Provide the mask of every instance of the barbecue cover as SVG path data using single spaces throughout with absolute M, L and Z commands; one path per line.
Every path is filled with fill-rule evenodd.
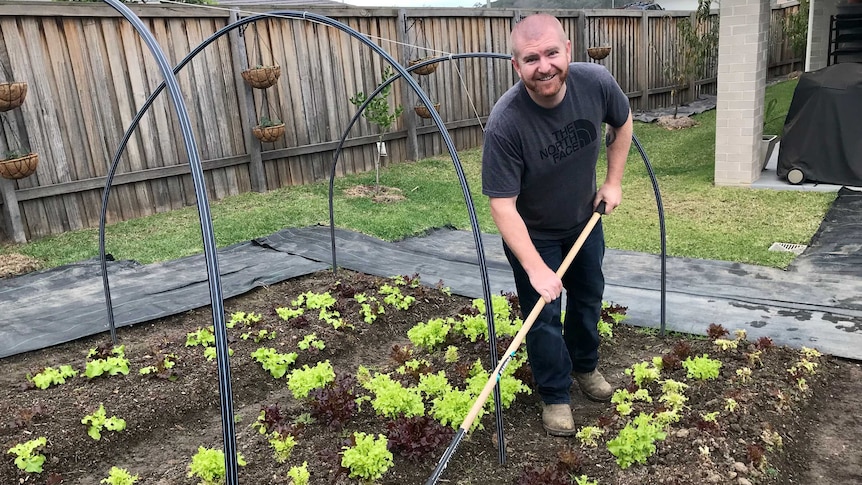
M 834 65 L 812 72 L 802 74 L 796 87 L 783 129 L 778 157 L 777 176 L 785 179 L 789 171 L 795 168 L 801 170 L 806 181 L 853 186 L 862 186 L 862 63 L 846 63 Z

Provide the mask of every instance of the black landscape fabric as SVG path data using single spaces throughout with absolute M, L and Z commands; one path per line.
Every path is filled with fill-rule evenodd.
M 813 237 L 808 249 L 794 261 L 789 269 L 793 270 L 810 266 L 810 270 L 819 274 L 831 274 L 858 277 L 862 269 L 862 251 L 860 251 L 860 235 L 862 235 L 862 192 L 843 187 L 838 191 L 838 196 L 826 214 L 822 223 Z

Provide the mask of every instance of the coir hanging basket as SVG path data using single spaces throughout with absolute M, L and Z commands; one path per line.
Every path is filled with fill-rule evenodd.
M 439 63 L 433 63 L 415 69 L 410 72 L 412 72 L 421 75 L 428 75 L 436 71 Z M 430 59 L 430 57 L 426 57 L 424 58 L 416 59 L 409 61 L 409 67 L 416 65 Z
M 414 106 L 414 112 L 422 118 L 429 119 L 432 117 L 431 113 L 427 107 L 423 104 L 424 105 L 418 105 Z M 434 110 L 439 112 L 440 103 L 434 103 Z
M 0 111 L 4 112 L 21 106 L 27 94 L 28 86 L 26 82 L 11 82 L 7 83 L 0 83 Z
M 275 85 L 281 73 L 280 66 L 276 65 L 270 66 L 258 67 L 245 70 L 241 74 L 244 80 L 251 86 L 258 89 L 265 89 Z
M 9 179 L 20 179 L 33 174 L 36 170 L 38 163 L 38 153 L 31 153 L 25 156 L 13 159 L 0 161 L 0 176 Z
M 284 123 L 277 125 L 264 127 L 259 125 L 253 128 L 253 135 L 262 142 L 273 142 L 283 136 L 285 132 L 285 125 Z
M 603 59 L 608 56 L 611 51 L 611 46 L 602 46 L 600 47 L 591 47 L 587 49 L 589 57 L 595 60 L 599 60 Z

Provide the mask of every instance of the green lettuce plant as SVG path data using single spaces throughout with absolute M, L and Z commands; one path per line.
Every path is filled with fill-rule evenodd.
M 722 366 L 721 361 L 712 359 L 709 359 L 708 354 L 703 354 L 702 356 L 693 358 L 689 357 L 682 362 L 682 366 L 686 369 L 688 378 L 703 380 L 716 379 L 719 375 L 719 371 Z
M 129 360 L 125 358 L 124 351 L 124 345 L 113 347 L 107 356 L 86 361 L 85 375 L 89 378 L 93 378 L 106 374 L 113 376 L 119 374 L 127 375 L 129 372 Z M 87 357 L 89 358 L 100 355 L 100 349 L 91 349 Z
M 215 337 L 212 329 L 204 327 L 187 334 L 187 339 L 185 345 L 187 347 L 197 346 L 210 347 L 215 345 Z
M 226 324 L 226 328 L 233 328 L 238 325 L 249 327 L 257 323 L 262 319 L 262 315 L 259 313 L 233 312 L 230 319 Z
M 618 436 L 607 443 L 608 450 L 616 457 L 616 461 L 621 468 L 625 469 L 635 463 L 646 464 L 646 459 L 656 452 L 655 441 L 664 440 L 666 436 L 660 424 L 655 422 L 652 414 L 641 413 L 638 417 L 629 422 L 620 432 Z
M 100 481 L 100 483 L 111 485 L 132 485 L 139 480 L 139 475 L 132 475 L 128 470 L 114 466 L 110 469 L 108 477 Z
M 460 315 L 460 320 L 454 324 L 453 329 L 473 342 L 477 341 L 480 336 L 487 340 L 488 336 L 488 330 L 485 303 L 484 299 L 473 299 L 471 308 L 477 313 L 470 315 Z M 514 318 L 511 311 L 511 306 L 507 297 L 502 295 L 492 295 L 491 301 L 494 318 L 495 330 L 497 337 L 514 336 L 523 324 L 519 318 Z
M 416 301 L 415 297 L 403 294 L 398 286 L 391 286 L 387 284 L 383 284 L 378 291 L 383 295 L 385 295 L 384 302 L 394 308 L 401 310 L 408 310 L 412 304 Z
M 286 321 L 304 314 L 304 309 L 300 308 L 295 308 L 278 307 L 276 310 L 277 315 L 282 319 Z
M 376 413 L 393 419 L 403 415 L 405 417 L 422 416 L 426 412 L 419 388 L 405 387 L 399 382 L 394 380 L 387 374 L 378 373 L 361 385 L 376 396 L 370 401 Z M 363 382 L 361 378 L 357 376 L 358 381 Z
M 259 343 L 264 340 L 271 340 L 276 338 L 276 332 L 274 331 L 264 329 L 260 329 L 257 333 L 248 332 L 241 334 L 240 338 L 243 340 L 247 340 L 252 339 L 255 343 Z
M 635 364 L 630 368 L 625 369 L 625 374 L 632 376 L 638 387 L 643 387 L 652 382 L 657 381 L 660 377 L 660 368 L 656 366 L 654 362 L 641 362 Z
M 302 466 L 292 466 L 286 475 L 292 480 L 291 485 L 308 485 L 310 478 L 310 474 L 307 468 L 307 462 L 303 462 Z
M 388 450 L 386 437 L 380 434 L 376 440 L 373 435 L 355 431 L 354 436 L 355 445 L 345 448 L 342 457 L 341 465 L 350 470 L 349 478 L 358 478 L 368 481 L 379 480 L 393 465 L 393 454 Z
M 530 388 L 521 381 L 513 376 L 512 374 L 526 362 L 526 354 L 514 358 L 502 373 L 498 380 L 500 391 L 501 404 L 505 410 L 509 408 L 516 398 L 517 394 L 521 393 L 532 394 Z M 467 389 L 474 397 L 478 397 L 490 377 L 490 372 L 483 367 L 479 359 L 474 364 L 470 371 L 471 375 L 467 380 Z M 493 404 L 493 400 L 488 400 L 485 404 L 486 408 L 490 409 Z
M 279 463 L 286 463 L 289 458 L 290 458 L 292 451 L 296 444 L 295 437 L 289 433 L 283 433 L 275 432 L 270 435 L 268 442 L 273 449 L 275 460 Z
M 417 387 L 421 392 L 425 394 L 426 398 L 432 398 L 441 396 L 452 390 L 452 387 L 448 381 L 445 372 L 441 370 L 437 373 L 431 373 L 420 375 L 419 383 Z
M 93 440 L 100 440 L 102 430 L 105 429 L 111 431 L 123 431 L 126 427 L 126 421 L 116 416 L 107 417 L 106 410 L 100 402 L 99 408 L 93 413 L 84 417 L 81 421 L 82 424 L 89 425 L 87 433 Z
M 451 318 L 445 320 L 441 318 L 435 318 L 427 321 L 418 323 L 407 332 L 408 339 L 416 346 L 431 351 L 436 347 L 445 342 L 451 328 L 453 321 Z
M 278 379 L 282 377 L 286 374 L 289 367 L 296 361 L 298 354 L 294 352 L 285 354 L 279 353 L 275 348 L 267 348 L 261 347 L 252 353 L 251 356 L 254 360 L 262 365 L 263 369 L 269 372 L 274 378 Z
M 27 375 L 27 380 L 33 383 L 33 385 L 40 389 L 48 389 L 50 386 L 55 385 L 64 384 L 67 379 L 78 376 L 78 371 L 74 370 L 70 365 L 62 365 L 57 368 L 49 367 L 45 368 L 34 376 Z
M 451 345 L 447 347 L 444 356 L 444 361 L 448 364 L 453 364 L 459 360 L 458 349 L 455 345 Z
M 17 467 L 27 473 L 41 473 L 43 470 L 43 465 L 45 461 L 45 456 L 39 453 L 47 444 L 47 437 L 38 437 L 38 438 L 22 443 L 17 444 L 8 450 L 6 454 L 12 454 L 16 456 L 14 462 Z
M 310 333 L 312 334 L 305 335 L 301 341 L 297 345 L 300 350 L 307 350 L 312 347 L 318 350 L 322 350 L 325 349 L 325 344 L 322 340 L 318 339 L 316 333 Z
M 295 398 L 300 399 L 307 397 L 310 391 L 324 387 L 330 382 L 335 381 L 335 374 L 332 366 L 328 360 L 311 367 L 304 365 L 302 369 L 293 370 L 288 377 L 287 385 Z
M 582 445 L 594 448 L 598 446 L 597 439 L 604 434 L 604 430 L 595 426 L 583 426 L 576 434 L 576 438 L 579 439 Z
M 471 408 L 475 399 L 474 394 L 466 390 L 452 389 L 441 396 L 432 400 L 431 408 L 429 414 L 437 421 L 443 425 L 457 429 L 463 422 Z M 474 420 L 469 431 L 471 432 L 476 429 L 483 429 L 481 419 L 487 411 L 488 407 L 483 406 Z
M 206 347 L 203 354 L 206 360 L 211 361 L 217 359 L 217 351 L 216 347 Z M 228 356 L 232 356 L 234 353 L 233 349 L 228 348 Z
M 142 367 L 139 371 L 139 375 L 151 375 L 169 380 L 174 382 L 179 376 L 172 370 L 175 366 L 177 357 L 175 354 L 167 354 L 155 365 Z
M 226 473 L 225 466 L 224 451 L 217 449 L 210 449 L 201 446 L 193 457 L 189 467 L 188 477 L 194 477 L 200 480 L 199 485 L 223 485 Z M 242 454 L 237 453 L 237 464 L 240 466 L 246 466 L 246 462 Z

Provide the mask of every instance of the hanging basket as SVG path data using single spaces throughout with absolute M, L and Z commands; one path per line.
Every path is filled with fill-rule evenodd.
M 285 127 L 284 123 L 278 124 L 280 125 L 266 126 L 266 127 L 258 125 L 253 128 L 253 135 L 262 142 L 273 142 L 283 136 L 285 132 Z
M 4 112 L 21 106 L 27 94 L 28 86 L 26 82 L 12 82 L 8 83 L 0 83 L 0 111 Z
M 20 179 L 33 174 L 36 170 L 38 163 L 38 153 L 31 153 L 22 157 L 0 161 L 0 176 L 7 179 Z
M 428 75 L 436 71 L 439 63 L 432 63 L 413 70 L 411 72 L 421 75 Z M 417 59 L 409 60 L 409 68 L 415 65 L 423 62 L 432 58 L 428 57 Z
M 432 117 L 432 116 L 428 108 L 424 105 L 414 105 L 414 112 L 422 118 L 428 119 Z M 439 112 L 440 103 L 435 103 L 433 107 L 435 111 Z
M 259 89 L 265 89 L 275 85 L 280 75 L 280 66 L 276 65 L 270 66 L 258 67 L 245 70 L 241 74 L 243 78 L 251 87 Z
M 609 55 L 611 51 L 611 46 L 602 46 L 600 47 L 591 47 L 587 49 L 589 57 L 595 60 L 599 60 L 603 59 Z

